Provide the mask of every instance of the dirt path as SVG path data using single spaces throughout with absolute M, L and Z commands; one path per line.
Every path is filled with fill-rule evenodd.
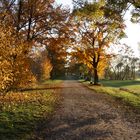
M 75 81 L 65 81 L 63 85 L 62 94 L 64 99 L 63 100 L 61 106 L 54 116 L 48 127 L 49 129 L 46 133 L 44 139 L 47 140 L 140 140 L 140 124 L 139 122 L 135 123 L 129 122 L 126 118 L 122 109 L 118 106 L 114 105 L 114 102 L 112 98 L 111 98 L 107 95 L 94 93 L 94 92 L 88 89 L 82 85 L 82 84 Z

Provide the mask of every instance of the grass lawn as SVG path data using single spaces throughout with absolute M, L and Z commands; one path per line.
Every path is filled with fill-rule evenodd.
M 136 86 L 134 85 L 139 85 L 140 87 L 140 81 L 138 80 L 123 80 L 125 81 L 119 80 L 101 80 L 101 83 L 105 86 L 118 87 L 130 86 L 131 84 L 131 86 L 133 85 Z
M 104 80 L 100 82 L 104 86 L 98 86 L 90 85 L 89 82 L 82 82 L 91 89 L 97 92 L 102 93 L 108 94 L 116 98 L 121 100 L 126 103 L 136 108 L 140 108 L 140 81 L 136 80 L 137 81 L 115 81 Z M 128 89 L 130 90 L 130 92 L 121 90 L 119 89 L 122 88 Z M 136 94 L 132 93 L 131 91 L 134 91 Z
M 48 119 L 50 118 L 54 111 L 59 99 L 59 95 L 54 89 L 50 89 L 46 90 L 42 89 L 44 90 L 33 90 L 21 92 L 10 92 L 8 93 L 4 96 L 0 96 L 0 140 L 17 140 L 34 139 L 35 135 L 35 131 L 37 131 L 37 129 L 40 123 L 45 124 L 43 123 L 47 123 Z M 38 86 L 38 88 L 42 87 L 46 88 L 46 84 L 41 84 L 43 85 Z M 56 85 L 60 83 L 60 81 L 55 81 Z M 53 83 L 49 81 L 48 83 Z
M 129 80 L 125 81 L 115 80 L 103 80 L 100 82 L 104 85 L 102 86 L 109 87 L 122 88 L 127 89 L 133 92 L 140 94 L 140 80 Z

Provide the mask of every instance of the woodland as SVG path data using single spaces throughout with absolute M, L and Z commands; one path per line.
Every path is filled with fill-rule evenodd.
M 132 12 L 132 22 L 136 22 L 139 23 L 139 2 L 134 2 L 118 1 L 117 3 L 112 0 L 107 1 L 101 0 L 97 2 L 89 3 L 86 1 L 73 1 L 74 7 L 72 12 L 64 7 L 58 5 L 53 1 L 36 1 L 28 0 L 30 1 L 18 0 L 19 1 L 11 0 L 5 1 L 1 0 L 0 5 L 0 14 L 1 38 L 0 45 L 1 49 L 0 54 L 1 58 L 0 69 L 1 67 L 0 80 L 1 82 L 0 87 L 1 91 L 7 91 L 26 86 L 42 79 L 54 79 L 63 76 L 67 73 L 74 73 L 79 76 L 79 73 L 88 79 L 88 78 L 93 77 L 95 85 L 98 84 L 99 78 L 103 78 L 119 80 L 135 79 L 136 73 L 139 69 L 137 64 L 139 60 L 135 55 L 130 47 L 125 44 L 120 44 L 119 41 L 124 37 L 126 37 L 124 30 L 126 28 L 123 17 L 126 12 L 132 4 L 136 7 Z M 112 46 L 114 50 L 119 47 L 119 52 L 117 53 L 109 50 Z M 116 59 L 116 63 L 112 61 Z
M 126 27 L 124 17 L 127 11 L 132 7 L 131 15 L 131 23 L 140 24 L 140 0 L 94 0 L 90 1 L 86 0 L 73 0 L 73 9 L 60 5 L 54 0 L 0 0 L 0 114 L 0 139 L 19 139 L 24 136 L 26 140 L 31 137 L 35 140 L 35 137 L 32 132 L 33 128 L 37 125 L 36 122 L 44 117 L 44 112 L 50 116 L 55 109 L 56 104 L 61 97 L 55 90 L 61 86 L 64 80 L 69 79 L 77 79 L 85 85 L 88 86 L 96 92 L 102 92 L 107 93 L 112 96 L 122 98 L 136 108 L 140 108 L 140 52 L 138 57 L 136 56 L 132 48 L 126 44 L 121 44 L 121 39 L 128 37 L 125 32 Z M 27 131 L 32 133 L 27 135 Z M 22 131 L 26 132 L 21 135 Z M 123 93 L 127 91 L 127 95 Z M 137 36 L 138 34 L 133 35 Z

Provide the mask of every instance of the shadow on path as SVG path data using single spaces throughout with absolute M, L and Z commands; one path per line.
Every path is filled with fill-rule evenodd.
M 45 136 L 46 140 L 55 140 L 59 139 L 70 140 L 83 140 L 93 138 L 91 139 L 95 138 L 98 139 L 96 138 L 104 137 L 104 138 L 111 134 L 113 132 L 109 131 L 94 129 L 90 129 L 90 127 L 94 126 L 92 125 L 96 125 L 98 124 L 100 120 L 97 120 L 97 118 L 89 118 L 82 120 L 73 120 L 72 118 L 68 121 L 69 120 L 64 120 L 64 122 L 56 127 L 53 128 L 48 135 Z M 75 135 L 70 135 L 73 133 Z
M 125 140 L 123 139 L 130 140 L 137 140 L 140 138 L 140 134 L 139 132 L 140 128 L 140 124 L 138 122 L 137 124 L 133 123 L 133 117 L 132 119 L 132 123 L 128 122 L 128 121 L 125 115 L 125 112 L 118 107 L 121 105 L 114 105 L 114 101 L 109 95 L 95 93 L 95 92 L 90 90 L 81 84 L 73 80 L 65 80 L 62 86 L 56 88 L 61 90 L 63 99 L 61 102 L 60 106 L 58 106 L 58 109 L 50 122 L 45 124 L 45 122 L 40 125 L 45 125 L 45 128 L 40 127 L 39 131 L 37 131 L 37 139 L 50 140 Z M 55 89 L 52 86 L 51 89 Z M 49 88 L 45 88 L 45 90 L 47 89 Z

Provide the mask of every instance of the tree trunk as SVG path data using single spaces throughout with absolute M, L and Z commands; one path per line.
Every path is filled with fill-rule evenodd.
M 97 68 L 94 68 L 94 85 L 98 85 L 99 80 L 98 75 L 98 73 Z

